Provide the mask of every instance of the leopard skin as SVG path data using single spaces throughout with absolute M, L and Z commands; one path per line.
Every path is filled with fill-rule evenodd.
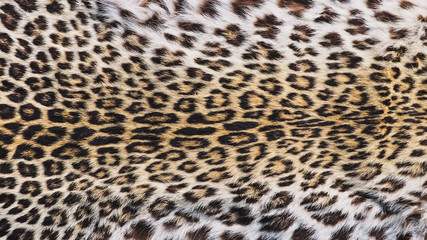
M 427 4 L 424 0 L 0 0 L 0 239 L 10 240 L 57 239 L 114 240 L 278 240 L 282 239 L 299 240 L 426 240 L 427 235 Z

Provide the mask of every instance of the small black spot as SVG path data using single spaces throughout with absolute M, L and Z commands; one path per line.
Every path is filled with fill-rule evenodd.
M 235 233 L 230 231 L 227 231 L 220 235 L 221 239 L 222 240 L 243 240 L 247 239 L 243 235 L 239 233 Z
M 379 240 L 384 239 L 385 239 L 385 232 L 386 232 L 388 227 L 373 227 L 369 233 L 369 236 L 374 237 L 374 238 Z
M 120 143 L 121 139 L 117 137 L 113 137 L 101 136 L 102 137 L 97 137 L 93 139 L 93 140 L 88 143 L 91 145 L 98 146 L 112 144 Z
M 227 130 L 232 131 L 238 131 L 251 129 L 256 127 L 260 124 L 256 122 L 234 122 L 232 123 L 224 124 L 224 128 Z
M 376 9 L 381 5 L 383 0 L 368 0 L 366 1 L 368 8 L 372 9 Z
M 307 228 L 303 226 L 301 226 L 293 232 L 291 239 L 294 240 L 310 240 L 314 233 L 315 232 L 314 229 Z
M 11 63 L 9 69 L 9 75 L 16 80 L 18 80 L 23 77 L 26 71 L 26 69 L 24 65 L 17 63 Z
M 333 233 L 332 238 L 333 239 L 346 240 L 350 239 L 351 235 L 351 234 L 353 231 L 354 227 L 345 227 L 345 226 L 341 228 L 340 229 Z
M 0 237 L 2 237 L 6 236 L 11 228 L 10 228 L 11 226 L 8 220 L 4 218 L 0 220 Z
M 65 21 L 59 20 L 55 25 L 54 23 L 54 27 L 60 32 L 61 32 L 65 33 L 69 31 L 68 26 L 67 28 L 67 23 Z
M 424 155 L 425 154 L 424 150 L 420 149 L 415 149 L 415 151 L 414 149 L 410 155 L 412 157 L 420 157 Z
M 325 41 L 320 42 L 321 45 L 325 47 L 341 46 L 343 44 L 343 40 L 341 36 L 337 33 L 333 32 L 325 35 L 324 38 Z
M 324 223 L 326 225 L 330 225 L 334 226 L 345 219 L 347 216 L 347 214 L 340 211 L 335 211 L 333 212 L 329 212 L 321 214 L 314 214 L 312 217 L 318 221 L 320 221 Z
M 82 198 L 82 196 L 75 193 L 70 193 L 63 201 L 66 205 L 70 206 L 75 204 L 79 202 Z
M 18 123 L 14 122 L 10 123 L 8 123 L 2 126 L 7 129 L 8 129 L 12 132 L 16 134 L 22 129 L 23 125 L 23 124 Z M 1 110 L 1 105 L 0 108 Z
M 126 129 L 121 126 L 111 126 L 113 127 L 108 127 L 100 129 L 101 132 L 109 134 L 119 135 L 124 133 Z
M 30 230 L 27 230 L 23 228 L 17 228 L 12 231 L 12 232 L 7 238 L 6 240 L 14 240 L 18 239 L 33 240 L 34 238 L 34 231 Z
M 409 240 L 414 239 L 411 237 L 413 237 L 411 233 L 401 233 L 397 236 L 397 240 Z
M 37 10 L 37 0 L 15 0 L 18 4 L 24 11 L 31 12 Z
M 49 130 L 48 131 L 51 133 L 52 133 L 58 137 L 63 137 L 66 133 L 66 128 L 62 127 L 51 127 L 47 129 Z
M 249 208 L 241 207 L 237 207 L 233 206 L 228 212 L 224 214 L 219 217 L 219 220 L 222 220 L 223 223 L 230 226 L 231 225 L 235 224 L 244 225 L 244 226 L 249 225 L 254 219 L 253 215 L 251 217 L 251 212 Z
M 52 3 L 47 5 L 46 8 L 49 13 L 57 14 L 61 14 L 63 9 L 63 8 L 62 4 L 58 3 L 58 1 L 53 1 Z
M 261 0 L 236 0 L 232 2 L 232 8 L 233 12 L 241 17 L 245 18 L 246 17 L 246 13 L 250 10 L 250 7 L 260 7 L 263 3 L 265 1 Z
M 11 163 L 5 162 L 6 163 L 1 163 L 0 166 L 0 172 L 1 174 L 5 174 L 12 173 L 13 172 L 13 168 Z
M 14 118 L 16 113 L 15 111 L 15 107 L 10 106 L 5 104 L 0 104 L 0 118 L 3 119 L 9 119 Z
M 203 4 L 200 8 L 201 13 L 207 15 L 211 17 L 215 17 L 219 14 L 218 13 L 215 8 L 218 3 L 218 0 L 206 0 L 202 2 L 204 3 Z
M 44 134 L 46 135 L 42 135 L 35 139 L 35 142 L 41 145 L 48 146 L 49 146 L 58 141 L 60 139 L 56 136 L 50 135 L 48 134 Z
M 216 130 L 215 128 L 209 127 L 204 128 L 200 128 L 186 127 L 188 128 L 183 128 L 178 130 L 174 132 L 175 134 L 186 135 L 190 136 L 193 135 L 208 135 L 213 134 Z
M 292 215 L 286 212 L 284 212 L 276 215 L 272 215 L 264 217 L 259 221 L 262 225 L 261 231 L 278 232 L 285 231 L 293 224 L 295 220 L 292 216 Z
M 186 31 L 197 32 L 205 32 L 202 24 L 189 22 L 178 22 L 178 27 Z
M 54 240 L 59 238 L 59 234 L 58 232 L 53 230 L 54 229 L 44 229 L 41 234 L 41 239 L 52 240 Z
M 131 238 L 137 240 L 149 240 L 151 239 L 154 232 L 154 227 L 150 224 L 147 222 L 143 220 L 140 221 L 131 227 L 132 231 L 130 234 L 126 234 L 129 235 L 130 235 Z

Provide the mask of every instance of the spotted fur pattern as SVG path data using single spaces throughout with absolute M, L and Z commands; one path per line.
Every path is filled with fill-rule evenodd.
M 422 240 L 427 238 L 427 4 L 420 0 L 116 0 L 1 0 L 0 5 L 0 240 L 30 239 L 199 240 L 211 239 L 232 240 L 325 240 L 329 239 Z

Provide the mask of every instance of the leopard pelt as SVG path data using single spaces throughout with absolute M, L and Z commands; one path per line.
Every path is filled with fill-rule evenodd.
M 281 240 L 366 240 L 427 240 L 427 2 L 422 0 L 0 0 L 0 240 L 59 239 L 112 240 Z

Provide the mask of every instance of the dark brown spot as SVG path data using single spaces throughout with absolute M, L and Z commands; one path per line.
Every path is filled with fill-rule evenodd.
M 258 7 L 262 5 L 263 4 L 263 0 L 235 0 L 232 4 L 232 8 L 234 12 L 235 13 L 241 17 L 245 17 L 246 14 L 250 7 Z
M 143 23 L 143 25 L 144 25 L 153 29 L 157 29 L 161 25 L 164 23 L 164 19 L 160 18 L 157 14 L 154 14 L 154 15 Z
M 320 42 L 321 45 L 325 47 L 329 47 L 338 46 L 342 45 L 343 41 L 343 40 L 339 34 L 334 32 L 330 33 L 328 33 L 328 34 L 324 36 L 324 41 Z
M 300 226 L 299 228 L 294 231 L 292 235 L 291 240 L 311 240 L 313 235 L 315 231 L 313 229 L 307 228 L 303 226 Z
M 291 14 L 297 17 L 302 17 L 302 14 L 308 9 L 310 9 L 313 5 L 314 1 L 312 0 L 279 0 L 278 3 L 279 7 L 282 8 L 286 8 L 290 10 L 290 14 Z
M 245 239 L 244 235 L 237 233 L 229 232 L 231 231 L 227 231 L 223 233 L 222 233 L 220 237 L 221 237 L 221 240 L 243 240 Z
M 345 214 L 340 211 L 336 211 L 334 212 L 330 212 L 323 214 L 317 214 L 313 215 L 313 218 L 324 223 L 326 225 L 335 225 L 346 218 L 347 216 L 347 214 Z
M 150 240 L 153 234 L 153 226 L 151 225 L 147 222 L 143 220 L 142 220 L 133 226 L 132 227 L 133 230 L 130 236 L 132 239 L 133 240 Z
M 353 231 L 354 227 L 342 227 L 337 231 L 333 233 L 332 238 L 332 239 L 341 240 L 348 240 L 350 238 L 351 234 Z
M 218 13 L 215 8 L 218 3 L 218 1 L 216 0 L 205 0 L 201 6 L 200 9 L 201 13 L 207 15 L 211 17 L 214 17 L 218 15 Z
M 414 149 L 410 155 L 412 157 L 420 157 L 425 155 L 425 154 L 424 150 L 420 149 L 415 149 L 415 151 Z
M 283 213 L 275 215 L 272 215 L 264 217 L 259 221 L 262 225 L 261 231 L 269 231 L 276 232 L 285 231 L 293 224 L 295 219 L 293 218 L 291 214 L 287 212 L 283 212 Z
M 405 38 L 408 34 L 408 30 L 406 29 L 395 29 L 393 28 L 389 30 L 391 40 L 392 39 L 400 39 Z
M 399 6 L 404 9 L 409 9 L 415 6 L 412 2 L 403 0 L 401 1 L 400 2 Z
M 404 187 L 405 185 L 404 181 L 399 180 L 391 177 L 386 177 L 379 182 L 378 185 L 383 185 L 384 187 L 380 189 L 380 191 L 385 192 L 394 192 Z
M 386 230 L 388 229 L 385 228 L 374 228 L 370 230 L 369 236 L 376 238 L 374 239 L 377 240 L 381 240 L 385 239 L 385 235 L 384 235 Z
M 384 22 L 395 22 L 401 19 L 399 17 L 392 14 L 386 11 L 381 11 L 383 12 L 376 12 L 375 15 L 374 15 L 377 20 Z
M 367 0 L 367 4 L 368 8 L 372 9 L 376 9 L 377 8 L 382 4 L 382 0 Z
M 293 10 L 297 10 L 301 8 L 305 8 L 306 9 L 311 8 L 314 2 L 311 0 L 279 0 L 279 7 L 283 8 L 285 7 Z
M 179 22 L 178 25 L 178 27 L 186 31 L 197 32 L 204 32 L 204 29 L 202 24 L 190 22 Z

